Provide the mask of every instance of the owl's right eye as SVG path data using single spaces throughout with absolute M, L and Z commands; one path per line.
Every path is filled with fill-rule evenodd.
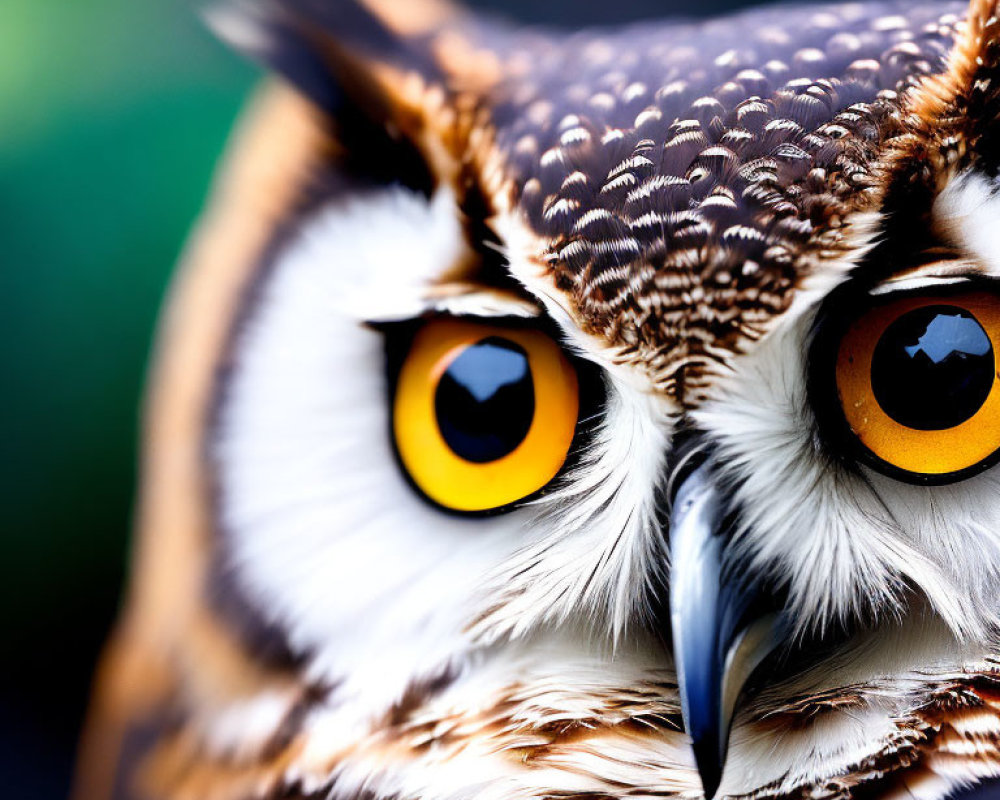
M 979 291 L 954 291 L 950 293 L 908 294 L 876 303 L 847 325 L 839 343 L 833 368 L 843 419 L 864 449 L 865 459 L 879 470 L 913 483 L 945 483 L 961 479 L 989 467 L 1000 453 L 1000 385 L 996 353 L 1000 338 L 1000 312 L 995 293 Z
M 535 493 L 553 479 L 565 461 L 576 430 L 579 408 L 577 373 L 555 341 L 542 331 L 521 327 L 484 324 L 467 320 L 444 318 L 429 321 L 418 330 L 399 372 L 393 404 L 393 435 L 400 461 L 415 485 L 432 501 L 448 509 L 465 512 L 481 512 L 502 508 Z

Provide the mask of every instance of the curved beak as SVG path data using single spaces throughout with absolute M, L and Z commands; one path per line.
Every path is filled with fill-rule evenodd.
M 674 498 L 670 518 L 670 610 L 674 656 L 685 728 L 691 739 L 706 798 L 713 798 L 719 786 L 725 764 L 731 722 L 739 695 L 752 673 L 787 635 L 785 614 L 774 609 L 760 587 L 726 561 L 725 549 L 734 528 L 728 501 L 713 482 L 711 471 L 703 464 L 685 477 Z

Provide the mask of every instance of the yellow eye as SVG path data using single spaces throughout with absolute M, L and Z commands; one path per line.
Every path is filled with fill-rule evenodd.
M 400 460 L 415 484 L 431 500 L 450 509 L 469 512 L 496 509 L 526 497 L 546 485 L 561 469 L 576 431 L 579 403 L 576 372 L 555 342 L 541 331 L 451 319 L 436 319 L 419 329 L 399 373 L 393 405 L 393 431 Z
M 968 292 L 946 296 L 908 296 L 874 307 L 849 326 L 840 343 L 836 364 L 836 379 L 840 402 L 848 425 L 881 468 L 906 473 L 905 478 L 935 482 L 959 479 L 989 465 L 1000 450 L 1000 388 L 998 384 L 995 342 L 1000 341 L 1000 302 L 988 292 Z

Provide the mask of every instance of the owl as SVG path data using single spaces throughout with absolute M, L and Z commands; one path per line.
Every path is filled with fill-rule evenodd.
M 158 800 L 616 800 L 627 798 L 930 800 L 995 791 L 1000 765 L 1000 27 L 996 0 L 906 0 L 772 7 L 701 22 L 667 21 L 582 31 L 524 28 L 432 1 L 267 0 L 217 7 L 208 17 L 222 37 L 272 70 L 243 119 L 174 286 L 161 327 L 146 407 L 137 540 L 128 599 L 100 667 L 79 767 L 77 797 Z

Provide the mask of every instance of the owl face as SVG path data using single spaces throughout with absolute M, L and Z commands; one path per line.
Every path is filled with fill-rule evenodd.
M 288 1 L 216 16 L 221 33 L 271 65 L 306 98 L 260 114 L 309 128 L 308 159 L 272 170 L 285 188 L 238 284 L 199 443 L 211 491 L 203 600 L 252 660 L 291 672 L 312 694 L 273 693 L 226 727 L 215 710 L 201 721 L 206 747 L 230 751 L 281 727 L 296 747 L 280 785 L 342 797 L 605 797 L 799 792 L 848 778 L 860 787 L 917 762 L 937 780 L 928 797 L 955 784 L 920 751 L 895 761 L 927 696 L 911 688 L 921 675 L 931 693 L 995 653 L 1000 591 L 1000 401 L 995 352 L 1000 345 L 995 131 L 997 22 L 990 3 L 888 3 L 758 11 L 715 23 L 654 25 L 592 34 L 539 33 L 500 27 L 434 7 L 413 11 Z

